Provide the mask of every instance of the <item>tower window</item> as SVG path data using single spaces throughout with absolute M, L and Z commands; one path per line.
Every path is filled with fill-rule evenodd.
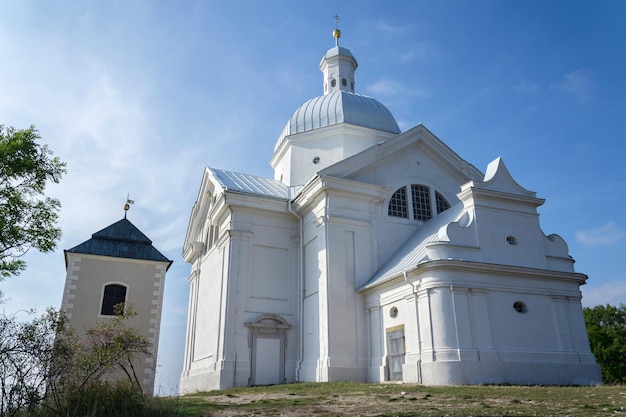
M 331 87 L 336 87 L 336 79 L 332 79 L 331 82 Z
M 392 196 L 389 203 L 388 210 L 388 215 L 391 216 L 404 218 L 408 218 L 408 209 L 406 193 L 406 188 L 402 187 L 395 192 Z
M 124 304 L 126 300 L 127 287 L 119 284 L 109 284 L 104 287 L 104 293 L 102 301 L 102 305 L 100 315 L 115 315 L 120 311 L 116 309 L 118 309 L 120 304 Z
M 342 86 L 346 87 L 347 85 L 347 81 L 344 77 L 342 80 Z

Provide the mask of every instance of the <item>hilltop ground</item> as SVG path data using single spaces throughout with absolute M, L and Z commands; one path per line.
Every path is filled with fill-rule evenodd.
M 198 394 L 181 398 L 181 403 L 198 413 L 187 415 L 228 417 L 241 416 L 402 416 L 537 416 L 613 416 L 626 415 L 626 386 L 576 387 L 465 386 L 461 387 L 425 387 L 416 385 L 340 383 L 303 383 L 261 387 L 237 388 Z

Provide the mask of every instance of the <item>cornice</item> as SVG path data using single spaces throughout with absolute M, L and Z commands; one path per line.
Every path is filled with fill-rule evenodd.
M 429 260 L 407 269 L 381 282 L 370 284 L 360 288 L 360 292 L 368 292 L 374 289 L 379 289 L 395 285 L 405 281 L 405 273 L 407 282 L 415 283 L 422 280 L 423 275 L 433 271 L 448 271 L 456 273 L 469 273 L 485 275 L 492 277 L 504 275 L 508 277 L 541 280 L 559 281 L 584 285 L 588 277 L 582 273 L 558 271 L 552 270 L 470 261 L 446 259 L 440 260 Z M 420 288 L 448 286 L 463 286 L 468 283 L 453 277 L 448 278 L 433 278 L 431 283 L 427 285 L 419 284 Z M 475 284 L 477 288 L 495 289 L 495 287 L 504 288 L 508 286 L 504 283 L 496 285 L 492 283 L 488 285 Z

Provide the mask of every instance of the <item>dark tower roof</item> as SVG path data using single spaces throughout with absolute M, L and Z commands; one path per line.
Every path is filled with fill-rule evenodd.
M 113 257 L 137 259 L 154 261 L 169 262 L 168 269 L 173 261 L 168 259 L 162 254 L 152 245 L 152 241 L 128 220 L 125 218 L 93 234 L 92 238 L 64 252 L 88 254 Z

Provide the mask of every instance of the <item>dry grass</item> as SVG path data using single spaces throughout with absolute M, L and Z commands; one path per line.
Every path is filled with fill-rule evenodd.
M 235 388 L 221 391 L 213 391 L 180 398 L 180 415 L 189 417 L 212 416 L 388 416 L 575 416 L 626 416 L 626 386 L 571 387 L 537 386 L 481 386 L 429 387 L 403 384 L 331 383 L 302 383 L 262 387 Z

